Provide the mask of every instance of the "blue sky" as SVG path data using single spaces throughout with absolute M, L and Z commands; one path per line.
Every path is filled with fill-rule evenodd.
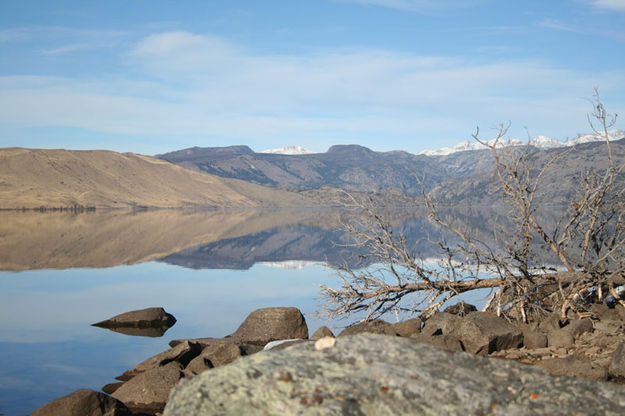
M 297 144 L 314 151 L 324 151 L 333 144 L 357 143 L 380 151 L 399 149 L 412 152 L 452 145 L 468 138 L 478 125 L 486 138 L 500 122 L 512 122 L 511 136 L 544 135 L 563 140 L 590 131 L 586 119 L 594 86 L 599 88 L 605 105 L 613 112 L 625 114 L 625 0 L 551 0 L 547 1 L 447 0 L 160 1 L 156 0 L 108 1 L 0 1 L 0 146 L 110 150 L 154 154 L 194 146 L 250 145 L 255 151 Z M 616 126 L 624 129 L 622 118 Z

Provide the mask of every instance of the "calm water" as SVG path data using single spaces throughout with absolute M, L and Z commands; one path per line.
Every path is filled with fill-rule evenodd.
M 311 335 L 321 324 L 337 329 L 348 322 L 326 321 L 315 314 L 319 309 L 318 297 L 320 284 L 336 286 L 337 277 L 321 263 L 349 257 L 340 244 L 348 238 L 337 229 L 352 213 L 328 211 L 273 211 L 252 210 L 190 213 L 165 211 L 136 214 L 122 213 L 58 214 L 0 213 L 0 370 L 0 415 L 25 415 L 49 401 L 81 388 L 99 389 L 125 371 L 150 356 L 167 349 L 169 341 L 176 338 L 219 337 L 232 333 L 253 309 L 272 306 L 296 306 L 305 314 Z M 120 313 L 152 306 L 162 306 L 179 321 L 160 338 L 129 336 L 89 325 Z M 424 231 L 425 221 L 412 211 L 395 213 L 397 226 L 409 235 Z

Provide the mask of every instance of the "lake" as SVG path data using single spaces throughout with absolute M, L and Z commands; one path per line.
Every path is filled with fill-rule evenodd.
M 337 332 L 350 321 L 328 320 L 318 314 L 320 285 L 337 286 L 337 277 L 325 264 L 350 259 L 353 253 L 345 244 L 350 239 L 340 228 L 357 214 L 352 211 L 312 210 L 223 210 L 194 212 L 167 210 L 140 212 L 97 212 L 74 215 L 69 213 L 0 212 L 0 390 L 0 414 L 7 416 L 25 415 L 49 401 L 82 388 L 98 390 L 117 376 L 150 356 L 167 349 L 169 341 L 176 338 L 219 337 L 232 333 L 252 310 L 270 306 L 295 306 L 305 314 L 310 334 L 324 324 Z M 129 336 L 89 325 L 120 313 L 160 305 L 177 318 L 177 323 L 161 337 Z M 430 236 L 436 232 L 417 209 L 393 210 L 389 216 L 396 227 L 409 236 L 424 256 L 434 256 L 420 241 L 425 232 Z M 473 299 L 478 303 L 483 302 L 482 297 Z

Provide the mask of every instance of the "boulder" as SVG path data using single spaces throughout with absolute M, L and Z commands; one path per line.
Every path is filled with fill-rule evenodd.
M 66 416 L 131 416 L 131 411 L 123 403 L 116 399 L 105 394 L 91 390 L 85 389 L 81 389 L 58 399 L 51 401 L 33 412 L 31 416 L 57 416 L 61 415 Z
M 449 333 L 458 337 L 467 352 L 483 355 L 489 354 L 493 352 L 511 348 L 517 348 L 521 346 L 523 342 L 523 335 L 520 329 L 501 318 L 493 314 L 485 312 L 473 312 L 461 319 L 460 326 Z
M 452 334 L 457 330 L 463 321 L 463 318 L 456 315 L 445 312 L 438 312 L 425 321 L 424 325 L 421 331 L 425 334 L 429 335 Z
M 625 381 L 625 341 L 622 341 L 617 347 L 612 356 L 609 366 L 608 370 L 610 379 L 615 380 L 621 382 Z
M 393 336 L 397 335 L 394 328 L 392 324 L 380 319 L 370 321 L 362 322 L 346 328 L 339 334 L 339 338 L 340 337 L 362 333 L 369 333 L 386 335 Z
M 548 340 L 547 335 L 536 329 L 527 327 L 522 329 L 523 335 L 523 345 L 528 349 L 534 349 L 545 348 L 548 344 Z
M 455 315 L 464 316 L 471 312 L 477 311 L 477 309 L 474 305 L 470 304 L 461 301 L 453 305 L 447 307 L 443 312 L 449 313 Z
M 565 328 L 574 338 L 577 338 L 583 334 L 588 332 L 592 332 L 594 329 L 594 327 L 591 319 L 586 318 L 582 319 L 571 321 Z
M 593 380 L 598 380 L 603 381 L 608 379 L 608 372 L 606 368 L 600 366 L 595 364 L 587 357 L 583 355 L 572 354 L 563 358 L 548 358 L 538 361 L 535 365 L 546 370 L 554 375 L 562 376 L 581 377 Z
M 147 327 L 170 327 L 174 325 L 176 321 L 175 317 L 167 312 L 161 307 L 153 307 L 140 310 L 132 311 L 124 313 L 91 325 L 94 326 L 107 328 L 124 327 L 138 327 L 142 328 Z
M 200 374 L 209 369 L 214 368 L 212 362 L 206 357 L 202 353 L 196 357 L 186 366 L 184 370 L 185 370 L 186 374 L 191 375 L 195 375 Z
M 198 374 L 208 369 L 227 364 L 244 355 L 241 349 L 238 345 L 231 343 L 218 343 L 216 344 L 206 346 L 197 357 L 190 361 L 186 368 L 196 374 Z
M 322 326 L 309 338 L 312 340 L 317 340 L 326 337 L 330 337 L 334 338 L 335 337 L 332 331 L 326 326 Z
M 139 412 L 152 413 L 161 412 L 164 408 L 169 396 L 170 391 L 179 381 L 183 376 L 181 364 L 177 362 L 171 362 L 163 366 L 150 369 L 132 378 L 117 389 L 111 396 L 121 401 L 135 413 Z
M 303 315 L 297 308 L 291 307 L 274 307 L 255 310 L 249 315 L 236 331 L 227 338 L 233 341 L 247 343 L 257 345 L 264 345 L 271 341 L 297 338 L 308 339 L 308 329 Z
M 129 380 L 138 374 L 139 374 L 151 369 L 166 365 L 171 362 L 178 362 L 184 367 L 193 359 L 201 353 L 202 349 L 200 344 L 188 341 L 186 341 L 170 349 L 149 358 L 145 360 L 136 366 L 117 377 L 118 380 L 125 381 Z
M 414 318 L 394 324 L 393 327 L 394 331 L 396 332 L 398 336 L 407 337 L 417 334 L 421 332 L 421 328 L 422 320 L 419 318 Z
M 102 391 L 107 394 L 111 394 L 117 390 L 120 386 L 124 384 L 124 382 L 120 382 L 122 381 L 118 382 L 110 383 L 102 387 Z
M 572 335 L 568 331 L 564 329 L 554 329 L 547 333 L 548 343 L 549 348 L 571 348 L 574 343 L 574 339 Z
M 623 386 L 575 378 L 551 376 L 543 370 L 507 360 L 495 360 L 463 353 L 450 353 L 407 338 L 382 336 L 374 334 L 361 334 L 354 336 L 337 338 L 333 347 L 316 349 L 314 343 L 305 343 L 280 351 L 259 353 L 194 377 L 174 388 L 163 416 L 209 415 L 276 414 L 283 415 L 320 414 L 385 415 L 406 414 L 476 415 L 481 414 L 514 416 L 532 414 L 624 414 Z
M 419 333 L 411 336 L 415 341 L 425 343 L 438 348 L 449 351 L 464 351 L 463 346 L 459 339 L 451 335 L 446 334 L 436 335 L 430 335 L 423 333 Z
M 546 333 L 552 330 L 556 329 L 560 329 L 568 324 L 568 318 L 563 318 L 558 314 L 554 313 L 549 315 L 542 320 L 539 325 L 539 329 Z

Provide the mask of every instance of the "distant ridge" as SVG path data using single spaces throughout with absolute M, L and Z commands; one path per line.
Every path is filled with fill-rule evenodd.
M 603 141 L 604 137 L 598 133 L 587 134 L 579 135 L 575 138 L 567 140 L 563 142 L 544 136 L 536 136 L 530 140 L 530 144 L 535 147 L 541 149 L 548 149 L 573 146 L 579 144 Z M 435 150 L 425 150 L 418 153 L 419 155 L 434 156 L 444 156 L 459 152 L 479 150 L 483 150 L 487 148 L 475 140 L 468 140 L 451 147 L 446 147 Z M 499 141 L 500 147 L 519 146 L 527 144 L 527 142 L 517 138 L 513 138 Z M 610 139 L 614 141 L 625 138 L 625 131 L 615 129 L 609 131 Z M 492 144 L 495 140 L 491 140 L 486 143 Z

